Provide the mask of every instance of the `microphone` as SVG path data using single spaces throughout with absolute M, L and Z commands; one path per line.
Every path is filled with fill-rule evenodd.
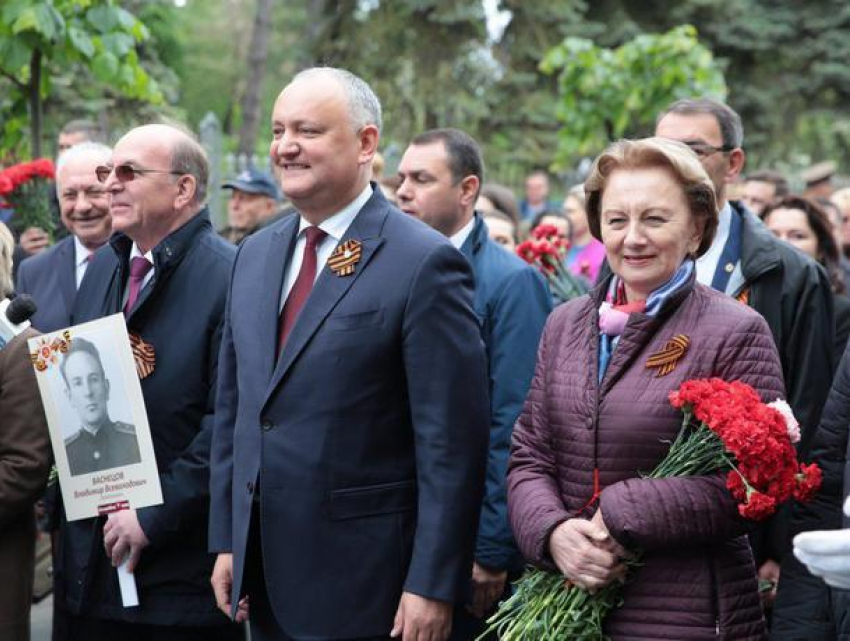
M 0 303 L 0 349 L 4 348 L 14 337 L 30 327 L 29 319 L 37 310 L 37 305 L 30 295 L 22 294 L 11 298 L 4 298 Z

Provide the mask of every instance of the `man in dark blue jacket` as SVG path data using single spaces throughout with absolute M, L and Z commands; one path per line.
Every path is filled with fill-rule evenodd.
M 768 324 L 780 355 L 788 401 L 801 427 L 801 439 L 797 451 L 803 459 L 808 456 L 834 372 L 834 330 L 833 299 L 827 273 L 813 260 L 771 235 L 758 218 L 740 202 L 728 199 L 726 185 L 736 181 L 745 164 L 742 122 L 737 113 L 727 105 L 710 99 L 683 99 L 672 104 L 658 117 L 655 135 L 683 142 L 697 155 L 715 187 L 719 212 L 718 228 L 710 249 L 696 261 L 696 280 L 734 297 L 758 311 Z M 786 585 L 790 576 L 801 575 L 802 569 L 791 555 L 787 528 L 789 507 L 753 531 L 750 538 L 760 578 L 777 584 L 781 564 Z M 823 584 L 812 586 L 820 595 L 783 606 L 779 598 L 774 612 L 773 633 L 778 635 L 786 620 L 811 621 L 818 616 L 805 607 L 826 600 Z M 775 591 L 763 591 L 762 597 L 769 608 Z M 798 590 L 786 590 L 786 594 L 800 595 Z
M 19 267 L 16 280 L 16 292 L 29 294 L 35 299 L 38 309 L 31 319 L 32 325 L 40 331 L 47 333 L 69 326 L 75 297 L 93 253 L 107 242 L 111 231 L 111 217 L 109 211 L 109 195 L 96 178 L 95 168 L 109 161 L 112 149 L 100 143 L 84 142 L 64 151 L 56 163 L 56 190 L 62 222 L 70 233 L 51 248 L 25 259 Z
M 470 136 L 456 129 L 437 129 L 418 135 L 405 152 L 399 167 L 401 182 L 397 195 L 400 208 L 425 222 L 446 236 L 466 257 L 472 266 L 475 283 L 474 305 L 487 351 L 490 395 L 490 443 L 486 486 L 479 526 L 467 613 L 457 609 L 453 631 L 453 639 L 472 639 L 483 630 L 485 617 L 505 591 L 509 572 L 521 569 L 522 564 L 507 518 L 505 478 L 513 426 L 521 410 L 533 373 L 538 342 L 551 306 L 551 299 L 541 275 L 529 265 L 490 240 L 486 224 L 474 208 L 483 179 L 483 163 L 479 146 Z
M 77 296 L 73 314 L 74 324 L 124 311 L 129 333 L 147 345 L 144 368 L 138 368 L 165 502 L 161 505 L 115 513 L 106 518 L 61 523 L 56 580 L 62 584 L 70 616 L 70 639 L 136 641 L 241 639 L 242 631 L 217 610 L 208 578 L 215 560 L 206 551 L 206 527 L 209 504 L 209 458 L 217 362 L 229 276 L 236 250 L 214 233 L 204 204 L 209 170 L 203 150 L 188 134 L 167 125 L 150 125 L 132 130 L 116 144 L 110 165 L 98 168 L 98 174 L 110 196 L 110 208 L 116 232 L 109 244 L 96 253 Z M 138 587 L 140 606 L 123 608 L 114 566 L 127 556 Z

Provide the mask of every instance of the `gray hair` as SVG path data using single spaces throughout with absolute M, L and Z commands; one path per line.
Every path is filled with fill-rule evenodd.
M 109 164 L 111 160 L 112 150 L 109 146 L 98 142 L 87 141 L 78 144 L 62 152 L 57 159 L 55 170 L 57 176 L 67 163 L 83 159 L 91 158 L 99 164 Z M 57 181 L 57 192 L 59 187 Z
M 348 110 L 353 127 L 356 131 L 367 125 L 375 125 L 380 133 L 382 129 L 382 109 L 379 99 L 369 85 L 361 78 L 346 70 L 333 67 L 312 67 L 299 72 L 293 79 L 290 84 L 300 80 L 307 80 L 322 76 L 328 76 L 340 84 L 346 96 Z
M 206 201 L 210 170 L 210 165 L 206 152 L 191 133 L 184 129 L 178 128 L 185 135 L 178 138 L 173 144 L 171 150 L 171 170 L 180 174 L 189 174 L 195 178 L 196 188 L 194 199 L 195 204 L 201 205 Z
M 78 119 L 67 122 L 62 128 L 59 134 L 84 134 L 87 141 L 101 142 L 103 137 L 101 128 L 94 121 L 83 119 Z
M 659 115 L 657 122 L 666 115 L 670 113 L 687 115 L 694 114 L 707 114 L 713 116 L 718 124 L 721 133 L 723 145 L 735 148 L 742 147 L 744 138 L 742 121 L 739 115 L 732 108 L 725 104 L 709 98 L 701 98 L 697 99 L 682 99 L 673 103 Z

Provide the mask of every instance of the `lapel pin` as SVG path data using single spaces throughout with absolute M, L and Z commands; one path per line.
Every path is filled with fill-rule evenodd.
M 138 334 L 131 332 L 129 336 L 137 373 L 140 380 L 144 379 L 154 371 L 155 367 L 155 351 L 153 345 L 144 341 Z
M 667 342 L 661 350 L 649 356 L 646 362 L 646 369 L 657 369 L 656 377 L 662 377 L 673 371 L 677 366 L 679 361 L 686 353 L 690 344 L 690 340 L 688 335 L 680 334 L 675 336 Z
M 362 243 L 355 239 L 350 239 L 338 245 L 328 260 L 328 265 L 336 275 L 341 277 L 353 274 L 362 254 Z

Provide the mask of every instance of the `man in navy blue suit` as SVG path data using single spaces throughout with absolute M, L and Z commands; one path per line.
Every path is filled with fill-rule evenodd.
M 479 145 L 468 134 L 456 129 L 436 129 L 416 136 L 403 155 L 398 171 L 401 181 L 396 194 L 401 210 L 418 218 L 446 236 L 466 257 L 472 266 L 475 282 L 475 310 L 482 322 L 482 335 L 487 350 L 490 400 L 490 447 L 488 459 L 486 487 L 477 538 L 469 599 L 466 609 L 457 608 L 452 637 L 459 640 L 473 639 L 486 629 L 485 618 L 506 593 L 509 572 L 516 577 L 523 564 L 507 518 L 506 477 L 513 427 L 522 408 L 534 371 L 538 342 L 551 307 L 551 296 L 539 272 L 491 240 L 484 220 L 474 209 L 483 180 L 484 166 Z
M 485 355 L 473 305 L 473 280 L 467 260 L 441 235 L 395 209 L 368 180 L 381 126 L 380 104 L 367 83 L 342 69 L 318 68 L 299 73 L 277 98 L 273 113 L 271 153 L 283 190 L 299 212 L 249 237 L 240 247 L 233 273 L 223 334 L 211 462 L 210 547 L 218 556 L 212 580 L 220 607 L 239 620 L 249 617 L 253 639 L 366 639 L 443 640 L 449 635 L 453 603 L 462 597 L 469 577 L 484 480 L 489 422 Z
M 71 234 L 49 249 L 24 260 L 18 270 L 16 288 L 19 293 L 31 294 L 39 307 L 31 321 L 38 330 L 47 333 L 69 326 L 75 297 L 93 252 L 106 243 L 111 231 L 111 216 L 109 210 L 109 195 L 95 174 L 95 167 L 109 162 L 112 149 L 100 143 L 84 142 L 63 151 L 57 162 L 56 175 L 56 187 L 62 221 Z

